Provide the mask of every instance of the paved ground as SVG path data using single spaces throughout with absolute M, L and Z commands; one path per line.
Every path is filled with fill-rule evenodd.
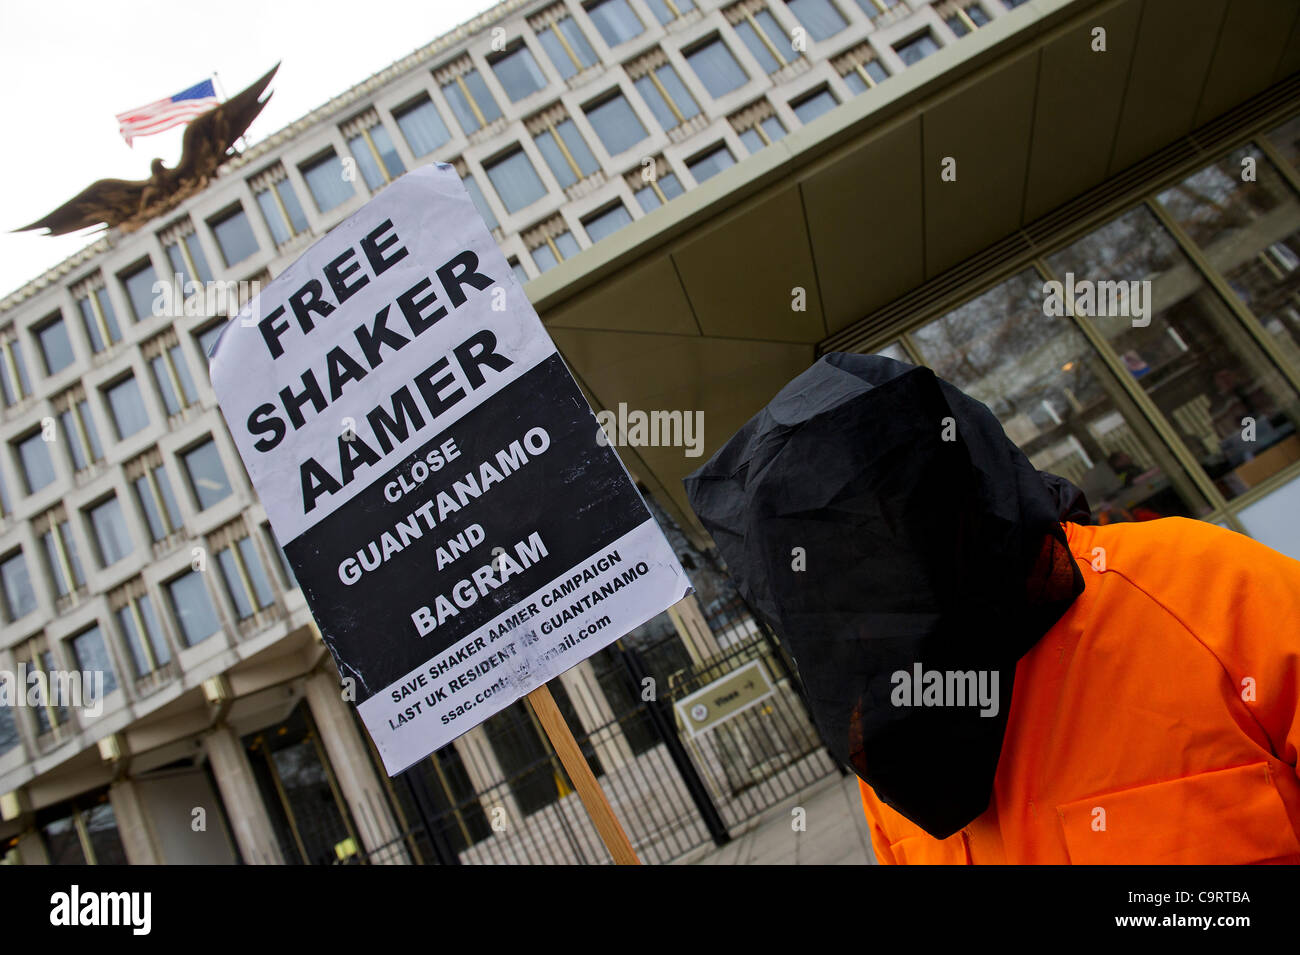
M 693 864 L 732 865 L 764 865 L 875 864 L 855 776 L 842 777 L 833 773 L 796 796 L 750 821 L 748 828 L 725 846 L 681 860 Z M 795 808 L 805 809 L 805 831 L 797 831 L 793 825 Z

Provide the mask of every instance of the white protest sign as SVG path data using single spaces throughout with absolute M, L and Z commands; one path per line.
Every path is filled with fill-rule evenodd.
M 452 167 L 437 163 L 406 174 L 310 248 L 226 326 L 214 350 L 210 371 L 218 400 L 240 454 L 342 676 L 355 679 L 359 711 L 391 776 L 409 766 L 689 594 L 689 582 L 613 449 L 598 439 L 598 423 Z

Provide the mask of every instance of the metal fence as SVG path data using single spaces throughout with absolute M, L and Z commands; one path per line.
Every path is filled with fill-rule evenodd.
M 594 726 L 588 705 L 585 723 L 559 679 L 550 682 L 553 695 L 641 860 L 665 864 L 711 844 L 722 845 L 751 818 L 838 769 L 813 726 L 790 661 L 775 638 L 734 596 L 707 610 L 705 618 L 719 651 L 704 659 L 693 658 L 666 617 L 592 656 L 588 662 L 599 688 L 605 720 Z M 394 805 L 405 827 L 401 840 L 413 861 L 429 864 L 606 863 L 611 861 L 569 779 L 526 702 L 520 701 L 485 722 L 478 747 L 448 746 L 390 782 Z M 747 667 L 767 691 L 762 698 L 704 730 L 690 728 L 676 704 Z M 359 854 L 352 862 L 382 862 L 398 848 L 394 844 Z

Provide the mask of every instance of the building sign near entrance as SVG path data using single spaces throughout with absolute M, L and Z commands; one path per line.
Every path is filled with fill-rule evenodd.
M 679 719 L 692 738 L 737 715 L 741 712 L 765 700 L 773 694 L 775 689 L 761 660 L 755 660 L 722 677 L 675 703 Z
M 211 378 L 234 441 L 342 677 L 354 680 L 359 710 L 390 774 L 396 774 L 689 594 L 689 581 L 611 446 L 597 439 L 600 426 L 452 167 L 437 163 L 407 174 L 314 245 L 229 323 L 213 351 Z

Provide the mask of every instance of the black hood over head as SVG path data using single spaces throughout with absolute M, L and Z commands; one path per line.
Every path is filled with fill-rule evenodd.
M 795 660 L 820 731 L 834 755 L 870 784 L 882 800 L 936 838 L 947 838 L 987 809 L 1006 725 L 1016 663 L 1060 617 L 1084 587 L 1059 521 L 1089 522 L 1084 494 L 1062 478 L 1036 471 L 987 407 L 924 369 L 877 356 L 832 353 L 790 383 L 704 465 L 684 480 L 691 505 L 713 538 L 744 598 L 772 625 Z M 989 692 L 990 704 L 924 705 L 925 700 L 961 701 L 955 692 L 976 686 L 960 676 L 970 670 Z M 905 689 L 932 670 L 946 675 L 947 697 Z

